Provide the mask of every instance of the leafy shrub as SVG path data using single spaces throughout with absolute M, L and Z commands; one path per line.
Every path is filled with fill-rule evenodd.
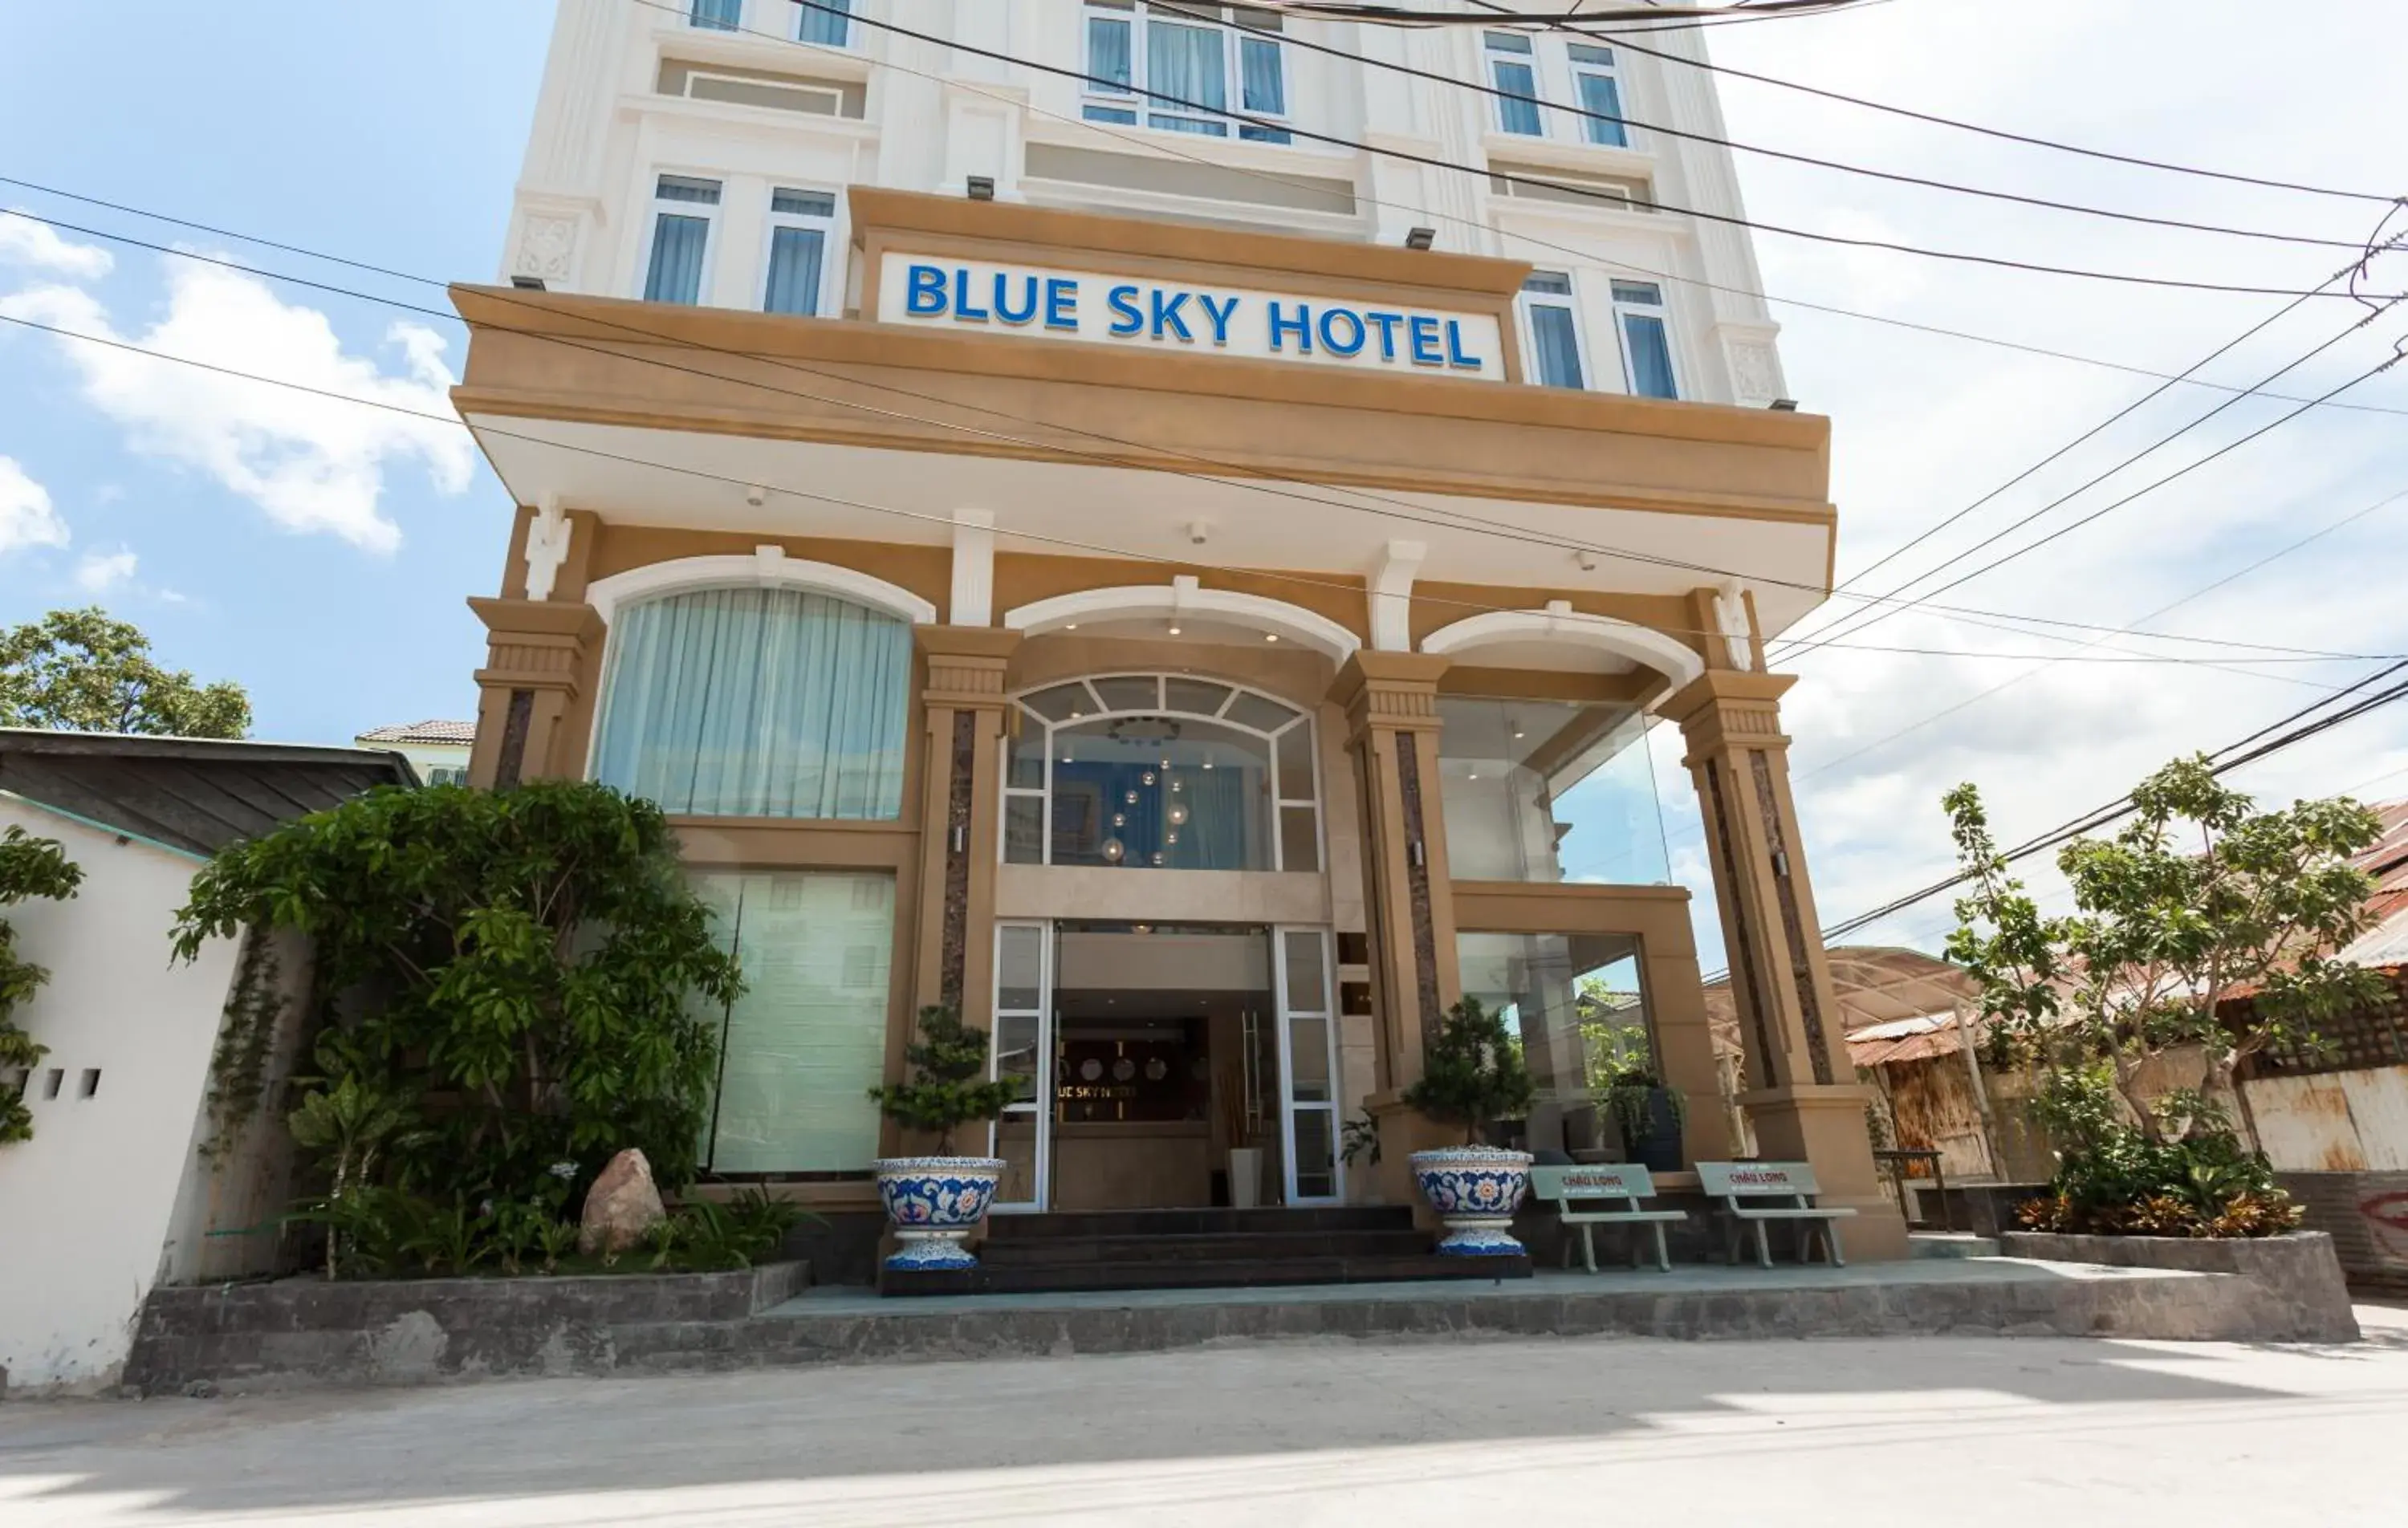
M 1424 1075 L 1404 1092 L 1403 1102 L 1431 1121 L 1460 1126 L 1466 1146 L 1479 1145 L 1483 1129 L 1492 1121 L 1518 1117 L 1528 1109 L 1535 1092 L 1518 1039 L 1499 1015 L 1488 1013 L 1475 998 L 1464 997 L 1449 1010 L 1425 1057 Z
M 887 1115 L 906 1126 L 937 1134 L 937 1156 L 955 1156 L 954 1133 L 961 1125 L 995 1120 L 1020 1096 L 1020 1084 L 1010 1080 L 981 1081 L 990 1063 L 987 1033 L 965 1024 L 952 1007 L 934 1004 L 920 1010 L 920 1040 L 907 1047 L 906 1054 L 915 1075 L 910 1082 L 871 1088 L 868 1094 Z

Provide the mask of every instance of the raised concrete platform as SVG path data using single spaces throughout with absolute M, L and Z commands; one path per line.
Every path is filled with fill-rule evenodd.
M 530 1321 L 508 1331 L 453 1331 L 423 1310 L 393 1311 L 390 1298 L 371 1302 L 391 1319 L 378 1330 L 299 1328 L 298 1307 L 313 1303 L 308 1279 L 252 1288 L 292 1292 L 295 1309 L 280 1318 L 271 1293 L 212 1303 L 213 1321 L 180 1320 L 138 1340 L 127 1384 L 152 1395 L 205 1386 L 234 1392 L 333 1385 L 423 1384 L 508 1375 L 622 1375 L 989 1356 L 1140 1352 L 1266 1339 L 1475 1339 L 1526 1336 L 1742 1339 L 1987 1335 L 2261 1341 L 2272 1337 L 2260 1288 L 2241 1275 L 1975 1258 L 1831 1266 L 1677 1265 L 1672 1272 L 1542 1272 L 1522 1280 L 924 1296 L 898 1302 L 866 1288 L 816 1288 L 745 1317 L 632 1309 L 616 1291 L 609 1309 L 576 1316 L 526 1302 L 493 1302 L 494 1314 L 517 1308 Z

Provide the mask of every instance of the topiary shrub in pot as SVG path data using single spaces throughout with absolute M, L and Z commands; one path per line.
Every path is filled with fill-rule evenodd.
M 1647 1167 L 1653 1173 L 1677 1172 L 1684 1164 L 1684 1102 L 1679 1091 L 1670 1088 L 1651 1067 L 1641 1064 L 1617 1071 L 1598 1092 L 1598 1100 L 1620 1132 L 1627 1158 Z
M 967 1025 L 949 1006 L 924 1007 L 919 1017 L 920 1039 L 905 1051 L 914 1074 L 912 1081 L 870 1089 L 869 1095 L 900 1125 L 938 1135 L 933 1155 L 881 1159 L 874 1164 L 880 1192 L 899 1245 L 884 1263 L 892 1269 L 958 1269 L 977 1266 L 977 1260 L 962 1244 L 983 1219 L 1007 1164 L 1001 1158 L 955 1154 L 955 1132 L 963 1125 L 995 1121 L 1020 1094 L 1016 1082 L 983 1079 L 990 1064 L 987 1033 Z
M 1449 1010 L 1426 1055 L 1423 1076 L 1403 1092 L 1403 1102 L 1425 1117 L 1463 1130 L 1463 1146 L 1415 1152 L 1409 1161 L 1417 1185 L 1447 1232 L 1435 1250 L 1455 1256 L 1514 1256 L 1526 1250 L 1511 1233 L 1512 1217 L 1527 1193 L 1530 1153 L 1486 1146 L 1481 1136 L 1489 1121 L 1523 1116 L 1535 1095 L 1518 1039 L 1499 1015 L 1488 1013 L 1476 999 L 1466 997 Z

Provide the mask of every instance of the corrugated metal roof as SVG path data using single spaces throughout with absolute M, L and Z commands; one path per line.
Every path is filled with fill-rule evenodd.
M 477 723 L 471 721 L 425 720 L 410 723 L 381 727 L 359 735 L 356 740 L 362 743 L 397 743 L 444 745 L 474 745 Z
M 0 728 L 0 790 L 103 826 L 201 857 L 380 785 L 418 783 L 408 760 L 394 752 L 234 741 Z

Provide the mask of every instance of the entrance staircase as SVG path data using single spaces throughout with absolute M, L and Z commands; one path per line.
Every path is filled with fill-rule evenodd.
M 1303 1208 L 1136 1210 L 991 1216 L 978 1267 L 963 1270 L 883 1270 L 880 1292 L 896 1295 L 1253 1287 L 1412 1280 L 1521 1278 L 1531 1276 L 1527 1256 L 1467 1258 L 1437 1255 L 1431 1234 L 1414 1227 L 1412 1210 L 1404 1207 L 1336 1207 Z

